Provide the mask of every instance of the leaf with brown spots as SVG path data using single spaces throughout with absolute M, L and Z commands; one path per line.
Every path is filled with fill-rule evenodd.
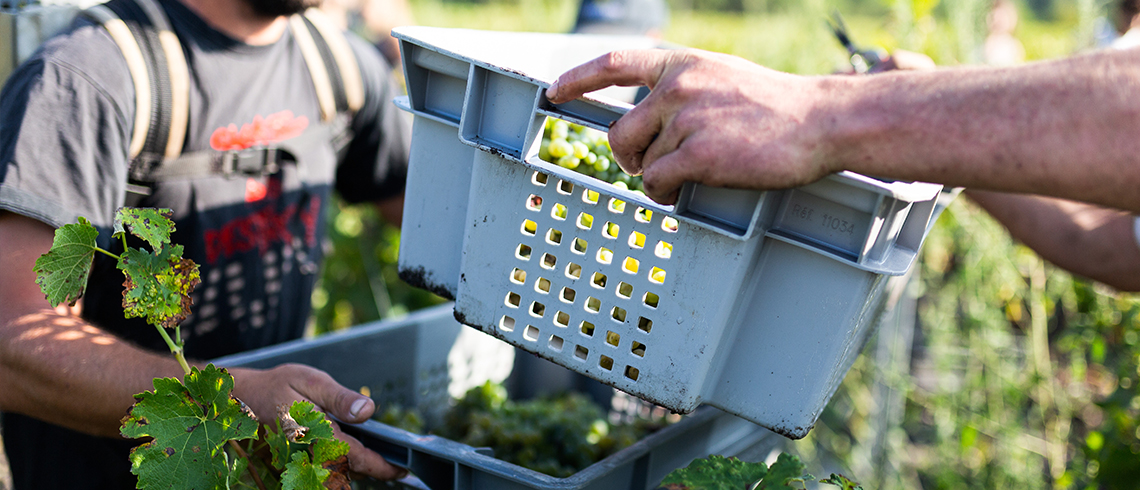
M 113 226 L 114 232 L 114 237 L 119 237 L 127 230 L 147 242 L 154 251 L 160 251 L 165 245 L 170 243 L 170 235 L 175 229 L 175 224 L 170 218 L 173 214 L 172 210 L 168 209 L 140 208 L 131 208 L 125 207 L 119 209 L 116 213 Z
M 232 397 L 233 379 L 225 370 L 211 365 L 200 371 L 195 366 L 182 383 L 173 378 L 158 378 L 154 380 L 154 391 L 136 395 L 136 402 L 122 423 L 121 432 L 127 438 L 153 437 L 152 441 L 131 450 L 132 473 L 138 476 L 138 488 L 201 490 L 224 488 L 230 477 L 223 446 L 230 440 L 255 439 L 258 425 L 239 401 Z

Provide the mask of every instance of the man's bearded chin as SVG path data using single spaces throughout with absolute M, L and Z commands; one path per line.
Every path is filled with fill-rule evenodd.
M 242 0 L 250 6 L 257 15 L 269 18 L 275 18 L 279 16 L 287 16 L 300 13 L 308 8 L 318 6 L 321 0 Z

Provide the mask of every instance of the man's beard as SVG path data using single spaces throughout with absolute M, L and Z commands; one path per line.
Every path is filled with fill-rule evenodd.
M 250 6 L 257 15 L 269 18 L 274 18 L 280 16 L 288 16 L 302 12 L 308 8 L 317 6 L 320 0 L 243 0 L 246 4 Z

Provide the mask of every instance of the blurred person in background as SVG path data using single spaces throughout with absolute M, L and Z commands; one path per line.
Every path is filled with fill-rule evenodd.
M 372 39 L 389 64 L 398 69 L 400 65 L 400 54 L 398 40 L 391 36 L 391 31 L 396 27 L 414 24 L 414 18 L 407 0 L 322 0 L 320 8 L 336 21 L 342 30 L 361 32 Z
M 659 39 L 663 39 L 663 32 L 668 24 L 669 10 L 664 0 L 581 0 L 572 33 L 583 34 L 637 35 Z
M 546 92 L 552 103 L 562 103 L 607 86 L 647 85 L 654 90 L 645 100 L 612 125 L 609 135 L 616 159 L 628 173 L 643 175 L 646 194 L 658 202 L 671 205 L 684 181 L 733 188 L 776 189 L 803 185 L 845 169 L 882 178 L 935 182 L 968 189 L 965 193 L 1005 226 L 1013 236 L 1059 267 L 1124 291 L 1140 291 L 1140 117 L 1140 48 L 1091 53 L 1060 60 L 1003 68 L 978 67 L 885 73 L 863 77 L 835 76 L 809 77 L 776 72 L 736 57 L 701 51 L 632 50 L 610 53 L 564 73 Z
M 986 64 L 996 66 L 1010 66 L 1020 64 L 1025 61 L 1025 50 L 1023 45 L 1014 35 L 1018 22 L 1018 11 L 1016 6 L 1011 0 L 995 0 L 987 18 L 988 34 L 983 45 L 983 59 Z
M 399 223 L 411 132 L 391 101 L 397 93 L 384 60 L 366 41 L 330 30 L 326 46 L 337 40 L 342 50 L 360 73 L 359 107 L 334 113 L 352 131 L 341 159 L 322 116 L 332 108 L 322 103 L 289 19 L 313 6 L 309 0 L 159 0 L 154 7 L 167 17 L 187 59 L 189 114 L 182 154 L 221 158 L 216 137 L 239 139 L 238 125 L 250 128 L 251 151 L 272 147 L 280 165 L 227 175 L 218 172 L 150 182 L 138 206 L 171 208 L 176 226 L 172 237 L 200 267 L 202 283 L 193 294 L 193 312 L 181 325 L 187 359 L 209 359 L 302 337 L 323 254 L 321 239 L 333 191 L 350 203 L 374 203 L 388 220 Z M 122 438 L 119 423 L 138 393 L 151 389 L 155 377 L 182 377 L 183 371 L 150 324 L 122 316 L 123 275 L 99 253 L 81 304 L 52 308 L 36 283 L 33 263 L 53 246 L 53 229 L 86 216 L 100 231 L 100 246 L 117 253 L 123 246 L 110 238 L 115 211 L 127 201 L 129 172 L 137 167 L 128 149 L 134 133 L 136 96 L 127 60 L 104 26 L 83 16 L 67 31 L 52 39 L 11 75 L 0 94 L 0 373 L 0 421 L 16 490 L 135 488 L 128 451 L 141 442 Z M 233 368 L 234 394 L 270 425 L 279 406 L 306 399 L 343 421 L 367 421 L 376 407 L 370 399 L 337 383 L 327 373 L 302 365 L 285 365 L 267 370 Z M 338 431 L 338 436 L 350 444 L 349 463 L 352 471 L 388 480 L 406 473 Z M 106 7 L 132 22 L 144 22 L 142 8 L 132 0 L 117 0 Z M 292 140 L 291 148 L 272 146 Z

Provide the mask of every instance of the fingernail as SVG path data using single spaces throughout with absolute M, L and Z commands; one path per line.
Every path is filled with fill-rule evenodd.
M 351 405 L 349 413 L 350 417 L 356 418 L 365 406 L 367 401 L 367 398 L 360 398 Z

